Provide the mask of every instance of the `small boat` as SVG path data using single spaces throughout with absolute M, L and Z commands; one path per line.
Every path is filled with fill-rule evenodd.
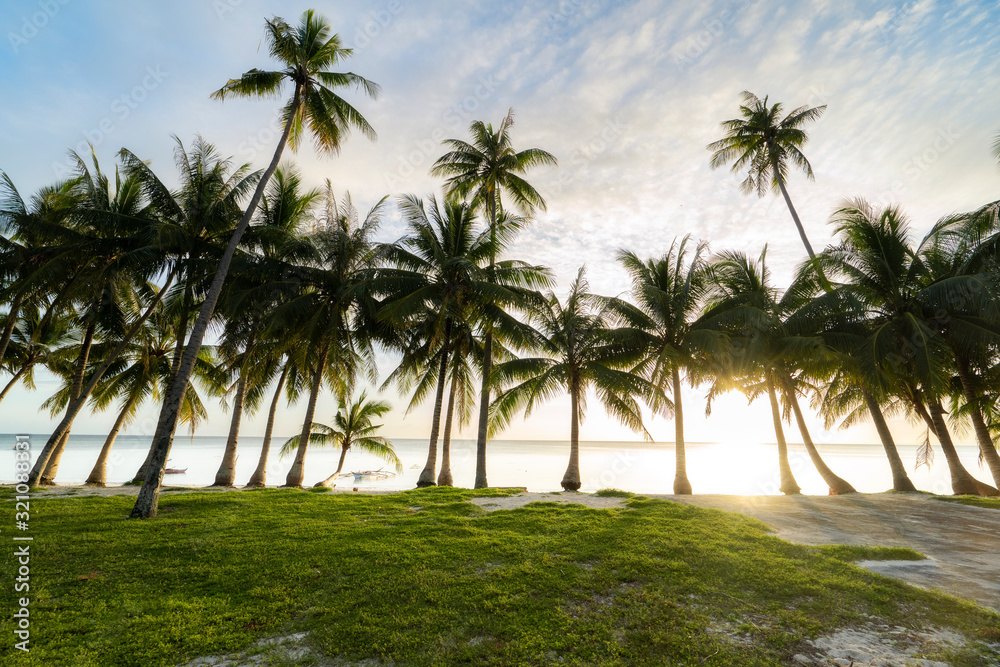
M 344 473 L 341 474 L 342 477 L 347 477 L 352 476 L 356 482 L 366 478 L 375 479 L 386 479 L 395 477 L 397 473 L 380 469 L 378 470 L 372 470 L 356 472 Z
M 164 472 L 164 474 L 181 474 L 186 473 L 187 468 L 182 469 L 174 468 L 167 468 Z

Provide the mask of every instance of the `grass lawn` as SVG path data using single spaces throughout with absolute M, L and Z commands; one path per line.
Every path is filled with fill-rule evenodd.
M 994 664 L 1000 656 L 980 640 L 1000 641 L 1000 616 L 981 608 L 870 573 L 850 563 L 855 558 L 920 558 L 914 551 L 797 546 L 768 535 L 762 523 L 740 515 L 639 497 L 625 499 L 626 507 L 604 510 L 539 502 L 516 510 L 487 512 L 465 501 L 475 495 L 505 495 L 510 492 L 429 489 L 387 495 L 336 494 L 289 490 L 171 494 L 161 499 L 160 517 L 146 521 L 125 520 L 134 500 L 129 497 L 78 497 L 37 500 L 31 505 L 31 652 L 14 651 L 7 614 L 0 664 L 97 666 L 182 664 L 195 657 L 246 651 L 262 639 L 304 632 L 313 656 L 284 664 L 320 664 L 315 655 L 390 665 L 635 665 L 746 666 L 787 664 L 804 639 L 874 622 L 919 629 L 935 626 L 954 630 L 973 641 L 940 657 L 957 666 Z M 0 489 L 4 528 L 13 524 L 12 489 Z M 0 558 L 4 574 L 16 571 L 9 546 Z M 15 594 L 5 585 L 5 606 L 14 608 Z
M 1000 498 L 990 498 L 979 496 L 974 496 L 966 495 L 964 496 L 934 496 L 934 500 L 940 500 L 950 502 L 954 502 L 967 505 L 995 509 L 1000 509 Z

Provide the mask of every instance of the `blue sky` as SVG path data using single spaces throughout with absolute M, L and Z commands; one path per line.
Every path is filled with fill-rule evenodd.
M 706 144 L 720 137 L 719 122 L 735 116 L 742 89 L 794 106 L 828 104 L 827 113 L 811 127 L 807 150 L 817 181 L 795 174 L 788 185 L 814 247 L 830 241 L 827 219 L 841 199 L 858 196 L 902 204 L 918 236 L 939 217 L 997 199 L 1000 179 L 988 146 L 1000 131 L 1000 10 L 993 2 L 870 2 L 727 0 L 700 3 L 549 0 L 522 3 L 381 1 L 312 4 L 357 52 L 346 67 L 382 85 L 379 101 L 351 97 L 379 134 L 376 144 L 354 135 L 337 158 L 319 158 L 305 145 L 294 158 L 314 185 L 327 178 L 365 209 L 386 194 L 429 194 L 441 186 L 426 171 L 442 151 L 438 137 L 464 137 L 470 120 L 499 121 L 510 106 L 516 109 L 515 144 L 545 148 L 560 158 L 559 168 L 539 168 L 529 179 L 547 196 L 548 208 L 513 249 L 518 257 L 554 267 L 562 290 L 585 262 L 595 291 L 617 295 L 627 286 L 613 258 L 620 246 L 649 254 L 663 252 L 674 237 L 688 233 L 710 241 L 714 249 L 737 248 L 756 253 L 767 243 L 776 281 L 785 283 L 804 254 L 782 201 L 741 195 L 736 174 L 709 170 Z M 237 162 L 264 166 L 275 141 L 273 100 L 213 102 L 208 95 L 229 78 L 269 62 L 261 44 L 263 19 L 278 14 L 293 22 L 308 5 L 246 0 L 127 3 L 42 0 L 5 4 L 0 21 L 0 78 L 6 98 L 0 109 L 0 164 L 25 195 L 56 179 L 65 168 L 67 150 L 93 144 L 106 167 L 123 145 L 148 160 L 165 181 L 173 182 L 172 133 L 187 143 L 199 132 Z M 727 419 L 690 420 L 690 440 L 719 440 L 734 423 L 763 429 L 758 439 L 772 441 L 766 406 L 732 398 Z M 18 392 L 0 406 L 1 430 L 43 431 L 50 421 L 35 411 L 52 386 L 44 381 L 36 393 Z M 566 438 L 569 406 L 557 401 L 508 436 Z M 583 432 L 584 439 L 628 439 L 633 434 L 605 420 L 595 400 Z M 422 411 L 402 420 L 400 413 L 389 420 L 390 435 L 423 437 L 429 417 Z M 113 416 L 100 415 L 76 427 L 82 432 L 105 431 Z M 304 406 L 286 409 L 278 426 L 292 432 Z M 826 433 L 820 438 L 871 441 L 864 427 L 849 433 Z M 219 410 L 204 434 L 224 433 L 229 420 Z M 399 223 L 392 215 L 383 228 L 386 241 L 399 235 Z M 695 416 L 701 412 L 701 391 L 687 394 Z M 334 408 L 329 397 L 320 405 L 320 420 Z M 661 422 L 654 428 L 670 440 L 671 425 Z M 249 422 L 245 432 L 262 431 L 261 418 Z M 149 407 L 140 423 L 156 418 Z

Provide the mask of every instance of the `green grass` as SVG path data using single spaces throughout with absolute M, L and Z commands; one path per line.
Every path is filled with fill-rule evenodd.
M 347 660 L 373 659 L 399 665 L 673 665 L 742 667 L 787 664 L 803 639 L 878 620 L 912 628 L 949 627 L 973 639 L 996 641 L 1000 616 L 976 606 L 870 573 L 846 561 L 858 552 L 793 545 L 768 534 L 763 523 L 744 516 L 659 500 L 632 497 L 623 508 L 600 510 L 541 502 L 517 510 L 487 512 L 465 501 L 472 497 L 508 492 L 425 489 L 389 495 L 336 494 L 270 489 L 251 492 L 173 494 L 161 499 L 161 516 L 149 521 L 126 521 L 133 497 L 51 498 L 32 502 L 31 601 L 33 651 L 13 657 L 9 614 L 3 625 L 0 664 L 99 666 L 180 664 L 194 657 L 246 651 L 261 639 L 308 631 L 308 645 L 320 655 Z M 999 656 L 980 644 L 949 655 L 955 665 L 983 665 Z M 3 526 L 13 525 L 12 491 L 2 489 Z M 2 549 L 0 572 L 13 572 L 12 548 Z M 13 594 L 6 585 L 3 603 L 12 610 Z M 879 549 L 864 548 L 863 558 L 879 557 Z M 273 649 L 253 649 L 279 661 Z
M 925 556 L 915 550 L 903 547 L 878 547 L 854 545 L 827 545 L 818 547 L 821 552 L 833 558 L 847 562 L 896 560 L 915 561 L 926 560 Z
M 971 506 L 975 506 L 993 509 L 1000 509 L 1000 498 L 989 498 L 978 496 L 972 496 L 966 495 L 964 496 L 934 496 L 934 499 L 949 502 L 953 502 Z
M 596 491 L 593 495 L 600 497 L 631 498 L 636 496 L 634 493 L 614 488 L 605 488 Z

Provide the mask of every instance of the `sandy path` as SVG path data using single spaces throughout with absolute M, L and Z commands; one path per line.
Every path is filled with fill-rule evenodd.
M 1000 611 L 1000 511 L 935 500 L 919 494 L 853 494 L 846 496 L 727 496 L 722 495 L 658 496 L 668 499 L 709 508 L 738 512 L 758 518 L 771 526 L 777 536 L 790 541 L 811 545 L 844 544 L 909 547 L 928 556 L 926 561 L 894 561 L 861 563 L 871 570 L 927 588 L 937 588 L 957 596 L 973 600 Z

